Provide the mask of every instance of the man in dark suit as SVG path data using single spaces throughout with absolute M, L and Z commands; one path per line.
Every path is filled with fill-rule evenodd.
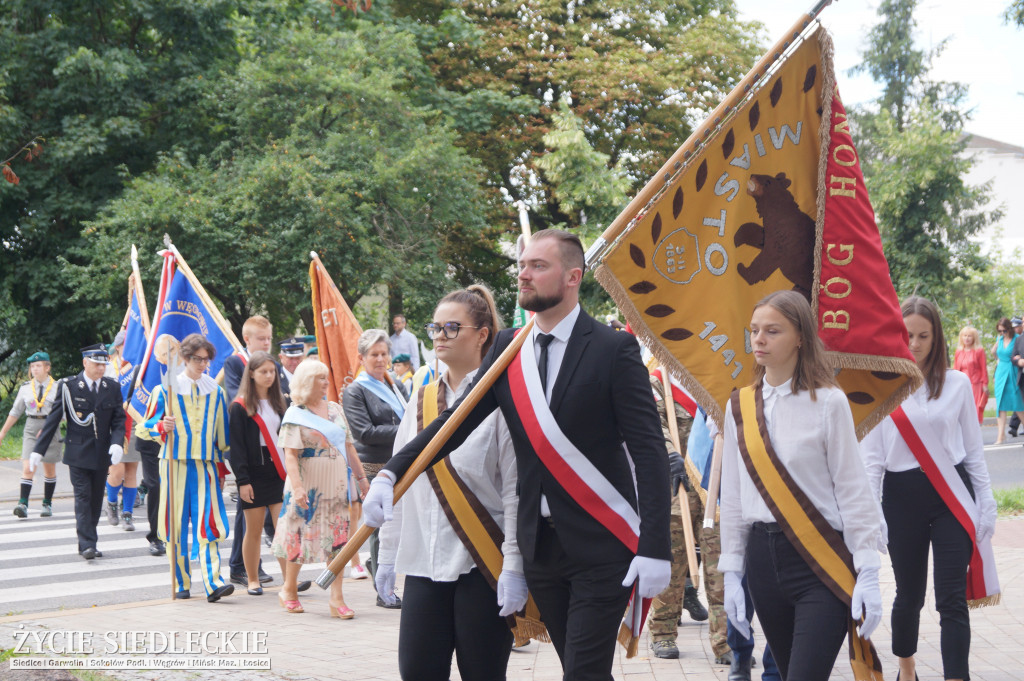
M 45 452 L 51 440 L 56 434 L 62 419 L 67 419 L 67 431 L 62 462 L 69 466 L 69 476 L 74 489 L 78 551 L 87 561 L 103 555 L 97 548 L 97 526 L 105 496 L 105 485 L 108 467 L 121 461 L 125 436 L 125 415 L 119 383 L 116 379 L 103 378 L 104 371 L 109 361 L 106 345 L 100 343 L 83 349 L 83 371 L 76 376 L 62 379 L 58 387 L 58 402 L 48 415 L 36 443 L 36 451 Z
M 577 236 L 548 229 L 535 235 L 520 259 L 519 304 L 536 313 L 536 325 L 525 343 L 532 344 L 540 384 L 528 394 L 546 400 L 558 429 L 640 519 L 635 552 L 566 490 L 567 478 L 555 474 L 539 459 L 514 401 L 513 390 L 521 397 L 523 385 L 504 372 L 438 453 L 435 462 L 455 448 L 493 410 L 500 407 L 509 427 L 517 457 L 519 483 L 518 544 L 524 559 L 525 578 L 561 660 L 565 679 L 610 679 L 618 629 L 634 582 L 641 597 L 652 597 L 667 587 L 670 576 L 670 499 L 668 462 L 647 371 L 641 361 L 639 347 L 633 335 L 618 333 L 595 321 L 578 307 L 578 291 L 585 267 L 583 249 Z M 458 402 L 398 452 L 376 478 L 364 503 L 364 523 L 376 527 L 389 517 L 394 484 L 458 406 Z M 513 330 L 500 332 L 478 371 L 478 381 L 513 338 Z M 523 579 L 503 572 L 498 581 L 498 601 L 503 599 L 502 581 Z M 524 348 L 520 366 L 527 366 Z

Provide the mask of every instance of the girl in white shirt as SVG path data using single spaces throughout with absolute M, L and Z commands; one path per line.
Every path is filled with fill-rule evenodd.
M 405 574 L 399 637 L 399 669 L 402 680 L 448 680 L 454 651 L 462 680 L 469 681 L 504 679 L 513 638 L 505 617 L 522 609 L 527 599 L 527 589 L 516 538 L 517 476 L 515 456 L 508 429 L 500 411 L 495 411 L 446 460 L 503 534 L 501 571 L 495 588 L 483 574 L 451 524 L 426 473 L 416 480 L 394 508 L 394 519 L 381 527 L 379 562 L 375 580 L 380 600 L 393 601 L 396 571 Z M 427 331 L 439 358 L 448 366 L 437 389 L 445 404 L 436 404 L 439 412 L 451 406 L 470 384 L 500 325 L 492 295 L 485 287 L 476 285 L 449 294 L 439 302 Z M 420 387 L 410 400 L 393 445 L 397 451 L 416 435 L 427 387 Z
M 888 547 L 896 582 L 896 595 L 892 611 L 892 651 L 899 659 L 899 677 L 907 681 L 917 678 L 915 665 L 921 608 L 925 598 L 929 549 L 933 555 L 934 589 L 941 630 L 940 646 L 945 679 L 969 679 L 970 630 L 966 576 L 976 540 L 979 544 L 987 540 L 995 529 L 996 507 L 983 454 L 983 444 L 969 379 L 962 373 L 948 369 L 948 353 L 938 309 L 930 300 L 911 296 L 901 307 L 909 339 L 909 348 L 925 378 L 925 384 L 905 400 L 899 411 L 887 418 L 863 440 L 862 449 L 874 498 L 881 494 L 883 511 L 888 528 Z M 961 481 L 978 506 L 976 538 L 968 534 L 922 468 L 930 458 L 960 480 L 951 480 L 953 488 Z M 911 425 L 928 454 L 920 461 L 899 429 Z
M 763 419 L 757 418 L 765 448 L 777 468 L 788 472 L 792 488 L 823 518 L 857 576 L 851 604 L 856 617 L 865 614 L 859 633 L 866 639 L 881 619 L 881 597 L 878 585 L 880 518 L 876 502 L 872 498 L 859 452 L 849 402 L 836 385 L 807 299 L 792 291 L 778 291 L 756 304 L 750 324 L 750 341 L 755 355 L 754 400 L 763 404 Z M 745 576 L 755 609 L 783 679 L 787 681 L 820 681 L 828 678 L 849 628 L 851 608 L 819 574 L 821 567 L 803 555 L 808 537 L 792 534 L 793 521 L 781 513 L 782 504 L 765 485 L 760 492 L 739 447 L 753 454 L 752 426 L 744 409 L 745 428 L 739 433 L 734 412 L 743 394 L 735 391 L 724 418 L 725 445 L 722 470 L 721 515 L 722 552 L 718 567 L 724 574 L 726 615 L 745 638 L 749 631 L 742 581 Z

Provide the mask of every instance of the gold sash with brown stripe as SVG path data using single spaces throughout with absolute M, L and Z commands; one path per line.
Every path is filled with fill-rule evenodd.
M 478 569 L 493 589 L 497 589 L 497 580 L 502 570 L 503 558 L 501 547 L 504 540 L 504 532 L 451 464 L 448 456 L 427 470 L 426 474 L 440 505 L 456 534 L 472 557 Z M 525 645 L 531 638 L 546 642 L 550 640 L 540 617 L 539 611 L 531 596 L 528 600 L 523 613 L 508 617 L 507 620 L 517 646 Z M 425 424 L 430 424 L 447 406 L 438 380 L 423 386 L 417 393 L 417 432 L 421 431 Z
M 735 391 L 731 394 L 732 410 L 736 424 L 739 451 L 744 464 L 758 491 L 790 542 L 825 585 L 849 608 L 856 579 L 853 557 L 839 532 L 830 526 L 821 513 L 795 482 L 771 445 L 764 414 L 764 406 L 761 391 L 749 386 Z M 883 681 L 881 666 L 872 643 L 856 634 L 857 621 L 850 618 L 848 640 L 851 665 L 856 681 Z

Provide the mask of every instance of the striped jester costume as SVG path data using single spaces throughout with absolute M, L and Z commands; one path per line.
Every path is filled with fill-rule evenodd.
M 174 566 L 178 592 L 188 591 L 191 585 L 190 558 L 198 557 L 207 596 L 226 583 L 220 574 L 219 541 L 228 535 L 228 521 L 220 484 L 219 471 L 224 469 L 224 456 L 229 447 L 227 402 L 223 389 L 205 373 L 196 383 L 181 374 L 177 379 L 173 412 L 175 423 L 173 437 L 168 438 L 162 429 L 162 420 L 167 412 L 166 393 L 163 386 L 154 391 L 147 409 L 145 422 L 139 427 L 149 438 L 164 442 L 160 455 L 161 500 L 173 500 L 176 547 L 168 556 Z M 168 542 L 171 525 L 168 515 L 169 504 L 165 502 L 160 509 L 158 531 L 159 538 Z M 173 467 L 173 491 L 170 487 Z M 191 555 L 189 550 L 191 534 Z

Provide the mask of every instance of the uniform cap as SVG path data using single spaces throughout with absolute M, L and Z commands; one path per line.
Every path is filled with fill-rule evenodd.
M 401 353 L 393 357 L 392 360 L 393 363 L 409 363 L 411 360 L 410 355 L 405 353 Z
M 32 363 L 40 361 L 49 362 L 51 361 L 48 353 L 41 351 L 37 351 L 31 355 L 26 359 L 27 363 Z
M 109 354 L 106 347 L 103 343 L 98 343 L 80 349 L 83 357 L 95 363 L 102 364 L 109 364 Z
M 301 357 L 304 353 L 304 346 L 301 337 L 291 337 L 280 340 L 279 344 L 281 354 L 288 357 Z

